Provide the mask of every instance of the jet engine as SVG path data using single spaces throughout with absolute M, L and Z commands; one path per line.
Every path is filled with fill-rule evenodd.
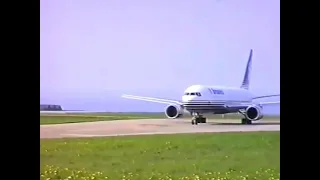
M 183 108 L 179 107 L 181 106 L 175 105 L 170 105 L 166 107 L 165 110 L 165 114 L 167 117 L 168 118 L 173 119 L 178 118 L 183 116 Z
M 250 106 L 246 108 L 245 114 L 246 118 L 252 121 L 256 121 L 259 120 L 263 118 L 262 107 L 255 105 L 251 106 Z

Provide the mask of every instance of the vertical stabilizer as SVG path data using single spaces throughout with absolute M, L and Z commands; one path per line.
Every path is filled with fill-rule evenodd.
M 249 89 L 250 81 L 250 75 L 252 60 L 253 51 L 251 48 L 250 53 L 247 63 L 245 72 L 241 86 L 241 88 L 249 90 L 247 89 Z

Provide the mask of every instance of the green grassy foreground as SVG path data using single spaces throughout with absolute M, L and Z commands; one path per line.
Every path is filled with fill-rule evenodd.
M 40 179 L 116 179 L 128 179 L 135 180 L 158 179 L 169 179 L 173 180 L 178 179 L 211 179 L 230 180 L 257 179 L 261 180 L 270 179 L 280 179 L 280 132 L 252 132 L 250 133 L 231 133 L 209 134 L 190 134 L 168 135 L 138 136 L 70 139 L 40 140 L 40 156 L 41 160 L 40 171 Z
M 40 125 L 49 124 L 75 123 L 84 122 L 103 121 L 120 120 L 141 119 L 157 119 L 166 118 L 164 114 L 165 113 L 107 113 L 85 114 L 75 113 L 73 114 L 40 114 Z M 229 114 L 231 115 L 225 115 L 225 119 L 239 119 L 243 118 L 239 115 L 235 115 Z M 207 118 L 221 119 L 221 115 L 206 115 Z M 263 119 L 272 120 L 279 120 L 279 117 L 275 116 L 268 116 Z M 190 114 L 183 117 L 187 118 L 191 118 Z

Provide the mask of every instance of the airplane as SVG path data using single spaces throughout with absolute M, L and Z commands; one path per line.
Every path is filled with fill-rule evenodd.
M 168 104 L 164 111 L 167 118 L 172 119 L 181 118 L 185 112 L 189 112 L 193 116 L 191 120 L 191 125 L 196 125 L 199 123 L 206 123 L 206 119 L 203 114 L 217 114 L 238 113 L 242 114 L 241 124 L 252 124 L 252 121 L 256 121 L 263 118 L 262 106 L 270 104 L 280 104 L 280 101 L 270 102 L 263 102 L 257 103 L 252 101 L 257 99 L 278 96 L 281 94 L 274 94 L 262 96 L 256 96 L 249 90 L 251 66 L 252 62 L 253 51 L 251 48 L 245 72 L 241 86 L 239 87 L 212 86 L 200 85 L 194 85 L 190 86 L 185 90 L 181 101 L 151 97 L 139 96 L 123 94 L 122 97 L 125 98 L 159 103 Z

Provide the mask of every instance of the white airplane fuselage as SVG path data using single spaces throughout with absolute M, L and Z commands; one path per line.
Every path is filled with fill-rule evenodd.
M 194 85 L 189 87 L 184 91 L 184 95 L 182 97 L 182 104 L 188 112 L 192 112 L 207 113 L 222 114 L 226 113 L 237 112 L 238 108 L 233 110 L 232 107 L 234 105 L 245 105 L 252 104 L 252 100 L 254 96 L 251 92 L 245 89 L 229 87 L 217 86 L 212 86 Z

